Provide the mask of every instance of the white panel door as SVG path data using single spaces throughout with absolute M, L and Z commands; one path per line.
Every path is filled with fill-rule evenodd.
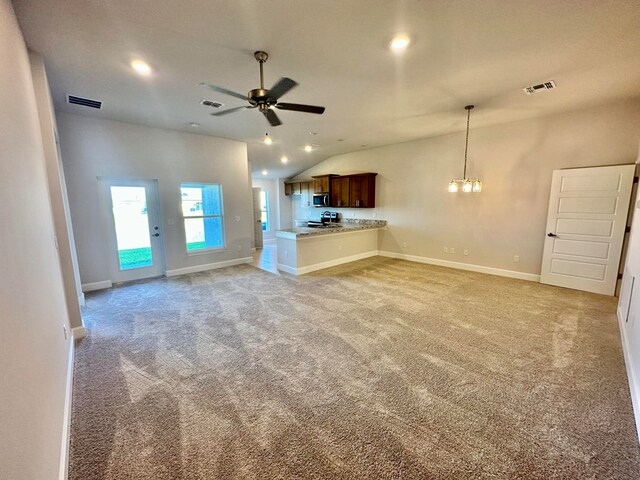
M 549 205 L 546 235 L 541 272 L 541 282 L 548 284 L 614 296 L 635 170 L 635 165 L 616 166 L 554 170 Z
M 105 216 L 108 226 L 107 247 L 111 270 L 111 280 L 115 283 L 162 276 L 164 272 L 164 261 L 161 225 L 157 184 L 156 180 L 120 179 L 110 179 L 100 178 L 99 182 L 106 208 Z

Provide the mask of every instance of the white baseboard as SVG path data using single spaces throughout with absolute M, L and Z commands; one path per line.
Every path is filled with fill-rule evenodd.
M 625 326 L 625 322 L 619 308 L 616 315 L 618 319 L 621 338 L 622 347 L 628 380 L 633 411 L 636 424 L 636 428 L 638 437 L 640 440 L 640 385 L 632 367 L 633 363 L 631 352 L 626 334 Z
M 94 282 L 92 283 L 82 284 L 82 291 L 84 292 L 88 292 L 98 290 L 111 288 L 112 284 L 111 280 L 105 280 L 107 281 Z
M 540 282 L 540 275 L 496 268 L 463 263 L 426 257 L 398 253 L 385 251 L 379 251 L 378 255 L 385 257 L 401 259 L 416 262 L 458 269 L 477 272 L 518 279 L 536 282 Z
M 63 419 L 61 445 L 59 472 L 58 480 L 68 480 L 69 453 L 70 443 L 70 435 L 72 400 L 73 384 L 74 362 L 74 337 L 72 336 L 69 347 L 67 371 L 67 376 L 65 392 L 65 398 Z
M 79 326 L 81 327 L 76 327 L 72 328 L 72 335 L 74 340 L 78 340 L 82 339 L 86 336 L 87 332 L 86 328 L 83 326 Z
M 279 263 L 277 266 L 278 270 L 295 275 L 303 275 L 315 271 L 328 268 L 339 265 L 379 255 L 377 250 L 372 251 L 366 252 L 336 259 L 311 265 L 299 268 L 290 267 Z
M 167 270 L 165 274 L 168 277 L 192 273 L 195 273 L 209 270 L 227 267 L 241 264 L 252 263 L 254 259 L 251 257 L 245 257 L 241 258 L 235 259 L 225 261 L 182 268 L 170 270 Z

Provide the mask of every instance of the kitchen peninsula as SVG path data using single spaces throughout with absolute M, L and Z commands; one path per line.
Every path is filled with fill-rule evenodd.
M 386 228 L 386 221 L 380 220 L 342 219 L 341 223 L 328 224 L 319 228 L 305 227 L 298 227 L 276 231 L 278 269 L 295 275 L 299 275 L 377 255 L 378 245 L 378 237 L 382 229 Z

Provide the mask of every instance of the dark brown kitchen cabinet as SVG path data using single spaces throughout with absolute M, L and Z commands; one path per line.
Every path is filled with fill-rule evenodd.
M 290 183 L 286 183 L 284 184 L 285 188 L 285 195 L 288 196 L 292 195 L 293 189 L 293 185 Z
M 318 194 L 323 193 L 330 193 L 330 178 L 337 176 L 333 174 L 328 174 L 330 175 L 313 176 L 313 183 L 314 193 Z
M 375 181 L 376 173 L 362 173 L 364 174 L 350 175 L 349 178 L 349 206 L 352 208 L 375 208 Z
M 339 176 L 337 177 L 332 177 L 330 180 L 331 191 L 330 205 L 333 207 L 349 207 L 349 200 L 350 176 Z
M 292 195 L 302 195 L 301 184 L 300 182 L 296 182 L 292 184 Z

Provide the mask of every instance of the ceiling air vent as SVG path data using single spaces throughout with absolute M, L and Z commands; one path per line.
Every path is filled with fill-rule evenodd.
M 523 90 L 529 95 L 546 90 L 550 90 L 556 88 L 556 83 L 552 80 L 537 85 L 526 87 Z
M 201 105 L 212 107 L 215 108 L 219 108 L 224 105 L 223 104 L 219 102 L 214 101 L 205 99 L 205 100 L 200 101 Z
M 94 100 L 76 96 L 71 95 L 67 95 L 67 102 L 70 104 L 74 104 L 97 109 L 101 109 L 102 105 L 101 101 Z

